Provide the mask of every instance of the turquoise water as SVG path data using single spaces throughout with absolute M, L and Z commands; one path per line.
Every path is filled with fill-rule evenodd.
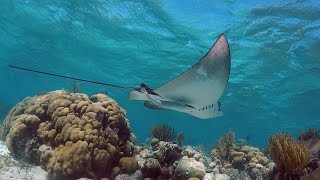
M 137 86 L 142 82 L 152 88 L 156 88 L 189 68 L 202 57 L 221 33 L 225 33 L 230 43 L 232 61 L 231 76 L 224 94 L 221 99 L 224 116 L 215 119 L 203 120 L 181 113 L 170 111 L 156 111 L 145 108 L 141 102 L 132 102 L 127 99 L 127 91 L 96 85 L 82 83 L 80 91 L 89 94 L 106 91 L 125 109 L 133 130 L 141 143 L 150 136 L 150 126 L 159 123 L 167 123 L 186 134 L 186 143 L 195 144 L 204 144 L 209 147 L 214 144 L 221 135 L 230 129 L 234 130 L 238 138 L 250 137 L 250 143 L 259 146 L 265 146 L 269 135 L 281 131 L 287 131 L 295 134 L 310 127 L 319 127 L 320 115 L 320 0 L 279 2 L 273 1 L 242 1 L 233 0 L 223 1 L 157 1 L 105 1 L 97 0 L 51 1 L 1 0 L 0 5 L 0 81 L 1 85 L 0 102 L 0 115 L 2 120 L 9 108 L 27 96 L 32 96 L 40 92 L 64 88 L 68 90 L 72 81 L 10 69 L 6 65 L 11 64 L 72 76 L 110 83 Z

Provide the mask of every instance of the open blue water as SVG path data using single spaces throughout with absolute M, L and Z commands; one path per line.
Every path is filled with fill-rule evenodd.
M 203 120 L 181 113 L 169 111 L 155 111 L 145 108 L 141 102 L 132 102 L 127 99 L 127 91 L 96 85 L 81 83 L 81 92 L 90 94 L 105 91 L 125 109 L 133 130 L 141 143 L 150 136 L 150 126 L 159 123 L 168 123 L 186 135 L 186 143 L 197 144 L 213 145 L 222 134 L 229 129 L 234 130 L 238 138 L 250 137 L 250 141 L 253 145 L 266 146 L 269 135 L 281 131 L 287 131 L 295 134 L 310 127 L 320 127 L 320 0 L 294 0 L 286 1 L 214 0 L 181 1 L 175 0 L 151 1 L 55 0 L 0 0 L 0 111 L 1 121 L 10 107 L 27 96 L 32 96 L 40 92 L 64 88 L 68 90 L 72 81 L 10 69 L 7 64 L 13 64 L 61 74 L 110 83 L 135 86 L 143 82 L 152 88 L 156 88 L 181 73 L 198 61 L 221 33 L 225 33 L 230 43 L 232 60 L 231 77 L 221 101 L 225 116 L 215 119 Z

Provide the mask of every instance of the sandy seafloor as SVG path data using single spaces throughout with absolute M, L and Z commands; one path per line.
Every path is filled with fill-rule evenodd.
M 40 166 L 28 166 L 28 168 L 22 168 L 16 165 L 18 163 L 11 155 L 4 142 L 0 141 L 0 159 L 1 157 L 0 164 L 0 180 L 46 180 L 50 180 L 51 178 L 47 176 L 47 172 L 43 170 Z M 6 165 L 11 164 L 10 166 L 4 167 L 3 168 L 4 163 L 2 159 L 2 158 L 6 156 L 11 156 L 8 158 L 12 158 L 9 161 L 13 163 L 5 163 Z

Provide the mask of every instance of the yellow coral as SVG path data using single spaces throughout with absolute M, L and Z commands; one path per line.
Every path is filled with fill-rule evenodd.
M 34 153 L 35 153 L 32 148 L 32 143 L 37 143 L 36 140 L 31 140 L 33 135 L 35 132 L 41 121 L 38 117 L 34 115 L 22 114 L 17 116 L 15 121 L 12 126 L 6 138 L 6 144 L 9 150 L 15 157 L 20 158 L 26 158 L 26 159 L 35 163 L 33 157 L 34 159 Z M 28 151 L 28 154 L 26 154 L 26 151 Z
M 223 158 L 227 160 L 231 152 L 234 148 L 234 131 L 233 133 L 230 129 L 219 141 L 219 143 L 217 147 L 213 150 L 211 154 L 212 154 L 212 158 L 218 154 Z
M 75 143 L 69 141 L 64 145 L 60 145 L 55 151 L 52 156 L 49 160 L 47 167 L 45 167 L 49 174 L 50 175 L 52 175 L 54 179 L 60 179 L 61 177 L 68 176 L 76 174 L 84 174 L 84 176 L 86 172 L 91 170 L 91 162 L 92 158 L 90 154 L 90 152 L 88 148 L 88 143 L 85 141 L 79 141 Z
M 122 172 L 122 173 L 126 173 L 130 174 L 136 172 L 134 171 L 138 170 L 139 166 L 137 160 L 133 158 L 129 157 L 124 157 L 120 159 L 119 164 L 120 168 Z
M 310 153 L 304 144 L 303 144 L 292 139 L 288 134 L 282 133 L 277 135 L 270 137 L 269 142 L 269 151 L 273 160 L 279 167 L 284 169 L 285 172 L 292 174 L 298 174 L 302 172 L 305 167 L 306 167 L 310 160 Z
M 84 94 L 76 93 L 68 93 L 65 91 L 53 91 L 45 95 L 37 96 L 26 99 L 11 110 L 6 119 L 3 128 L 0 129 L 0 138 L 6 139 L 7 145 L 12 154 L 19 157 L 24 156 L 31 157 L 52 175 L 56 177 L 65 176 L 73 176 L 88 175 L 100 177 L 104 177 L 112 171 L 120 157 L 132 155 L 133 149 L 133 143 L 134 139 L 130 129 L 129 123 L 125 117 L 125 112 L 120 108 L 116 102 L 104 94 L 97 94 L 90 97 Z M 29 156 L 29 152 L 39 149 L 40 145 L 45 145 L 50 147 L 50 152 L 42 152 L 36 156 Z

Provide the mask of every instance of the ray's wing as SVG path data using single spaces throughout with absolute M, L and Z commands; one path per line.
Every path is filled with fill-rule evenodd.
M 195 107 L 200 108 L 213 104 L 217 103 L 225 88 L 227 84 L 229 78 L 231 61 L 230 56 L 229 46 L 226 38 L 223 33 L 217 40 L 204 57 L 201 58 L 198 63 L 174 79 L 170 81 L 158 88 L 153 91 L 170 101 L 174 101 L 189 104 Z

